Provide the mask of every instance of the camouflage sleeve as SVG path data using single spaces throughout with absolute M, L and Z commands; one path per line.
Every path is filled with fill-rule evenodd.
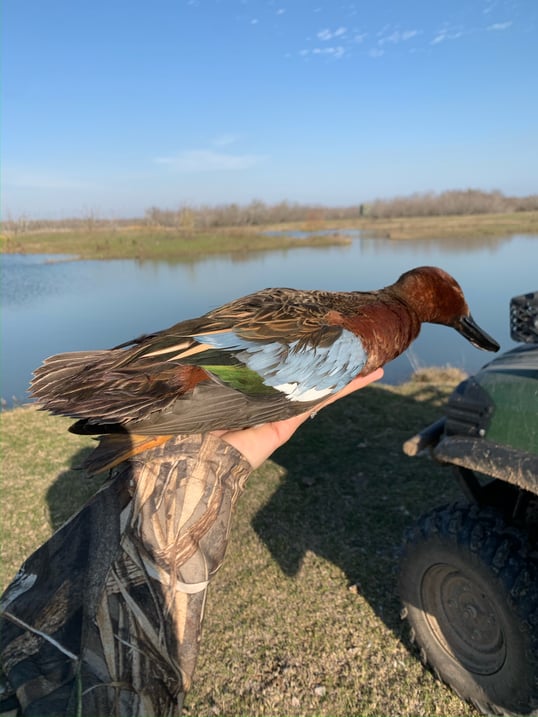
M 252 469 L 247 461 L 232 446 L 209 434 L 180 436 L 119 466 L 108 483 L 72 518 L 25 562 L 2 598 L 1 662 L 21 714 L 45 715 L 108 714 L 130 717 L 154 714 L 161 716 L 180 714 L 185 691 L 189 690 L 197 658 L 208 583 L 223 560 L 228 540 L 232 510 Z

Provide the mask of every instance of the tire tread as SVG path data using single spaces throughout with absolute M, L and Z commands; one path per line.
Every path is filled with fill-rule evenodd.
M 527 715 L 538 715 L 538 632 L 538 563 L 528 549 L 526 537 L 520 530 L 506 524 L 500 514 L 493 509 L 480 507 L 474 504 L 455 503 L 439 507 L 422 516 L 419 521 L 407 530 L 402 551 L 402 564 L 405 570 L 405 564 L 417 547 L 433 539 L 460 546 L 472 553 L 489 568 L 503 586 L 511 609 L 516 612 L 521 625 L 525 626 L 530 639 L 526 657 L 537 666 L 531 698 Z M 417 645 L 421 661 L 430 668 L 439 679 L 445 682 L 463 699 L 469 702 L 485 714 L 521 714 L 508 711 L 503 706 L 484 701 L 477 695 L 467 694 L 455 684 L 449 684 L 417 638 L 416 631 L 410 620 L 410 612 L 404 600 L 402 619 L 406 619 L 410 627 L 410 641 Z

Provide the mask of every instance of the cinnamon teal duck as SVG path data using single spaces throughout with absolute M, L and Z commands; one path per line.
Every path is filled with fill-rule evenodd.
M 477 348 L 496 352 L 500 345 L 474 322 L 462 290 L 453 277 L 437 267 L 418 267 L 403 274 L 395 283 L 377 291 L 336 292 L 280 288 L 266 289 L 238 299 L 196 318 L 107 350 L 73 352 L 51 356 L 35 372 L 30 390 L 42 409 L 79 419 L 70 429 L 75 433 L 116 436 L 122 434 L 143 449 L 176 434 L 240 428 L 286 418 L 311 409 L 322 399 L 338 391 L 357 375 L 366 375 L 401 354 L 419 334 L 422 321 L 441 324 L 454 328 Z M 95 463 L 99 470 L 119 462 L 124 454 L 117 450 L 114 460 Z

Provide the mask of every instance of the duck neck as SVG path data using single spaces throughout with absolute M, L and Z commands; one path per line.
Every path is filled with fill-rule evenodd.
M 377 301 L 369 305 L 362 306 L 360 312 L 348 322 L 348 328 L 360 336 L 369 359 L 362 373 L 367 373 L 390 361 L 402 353 L 419 334 L 421 323 L 416 311 L 399 297 L 392 297 L 387 301 Z

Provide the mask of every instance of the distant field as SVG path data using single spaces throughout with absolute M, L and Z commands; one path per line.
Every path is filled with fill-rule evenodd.
M 295 437 L 251 476 L 235 513 L 227 559 L 210 587 L 200 659 L 192 692 L 186 700 L 187 715 L 332 715 L 429 715 L 470 717 L 478 714 L 424 669 L 400 617 L 396 586 L 399 550 L 404 532 L 424 511 L 461 497 L 451 471 L 426 458 L 410 459 L 401 452 L 402 441 L 441 414 L 443 401 L 462 375 L 436 369 L 398 387 L 375 385 L 330 407 L 302 427 Z M 89 449 L 91 439 L 68 434 L 68 419 L 55 418 L 27 407 L 1 413 L 3 538 L 0 582 L 4 588 L 24 558 L 96 490 L 99 481 L 90 481 L 73 469 Z
M 491 236 L 501 236 L 511 234 L 538 234 L 538 212 L 524 212 L 439 216 L 364 220 L 360 227 L 367 231 L 371 230 L 384 234 L 392 239 L 453 238 L 475 238 Z
M 39 231 L 11 232 L 2 234 L 1 249 L 3 253 L 32 253 L 69 254 L 78 258 L 95 259 L 114 259 L 127 258 L 190 261 L 209 255 L 243 253 L 300 247 L 329 246 L 349 243 L 350 239 L 338 231 L 346 229 L 357 229 L 373 235 L 393 239 L 466 239 L 500 236 L 519 233 L 538 234 L 538 211 L 523 212 L 379 219 L 364 217 L 351 220 L 321 220 L 262 226 L 203 230 L 188 230 L 146 225 L 142 223 L 129 225 L 107 223 L 90 228 L 43 229 Z M 266 230 L 297 230 L 306 231 L 335 230 L 327 235 L 315 235 L 302 239 L 286 236 L 267 236 Z

